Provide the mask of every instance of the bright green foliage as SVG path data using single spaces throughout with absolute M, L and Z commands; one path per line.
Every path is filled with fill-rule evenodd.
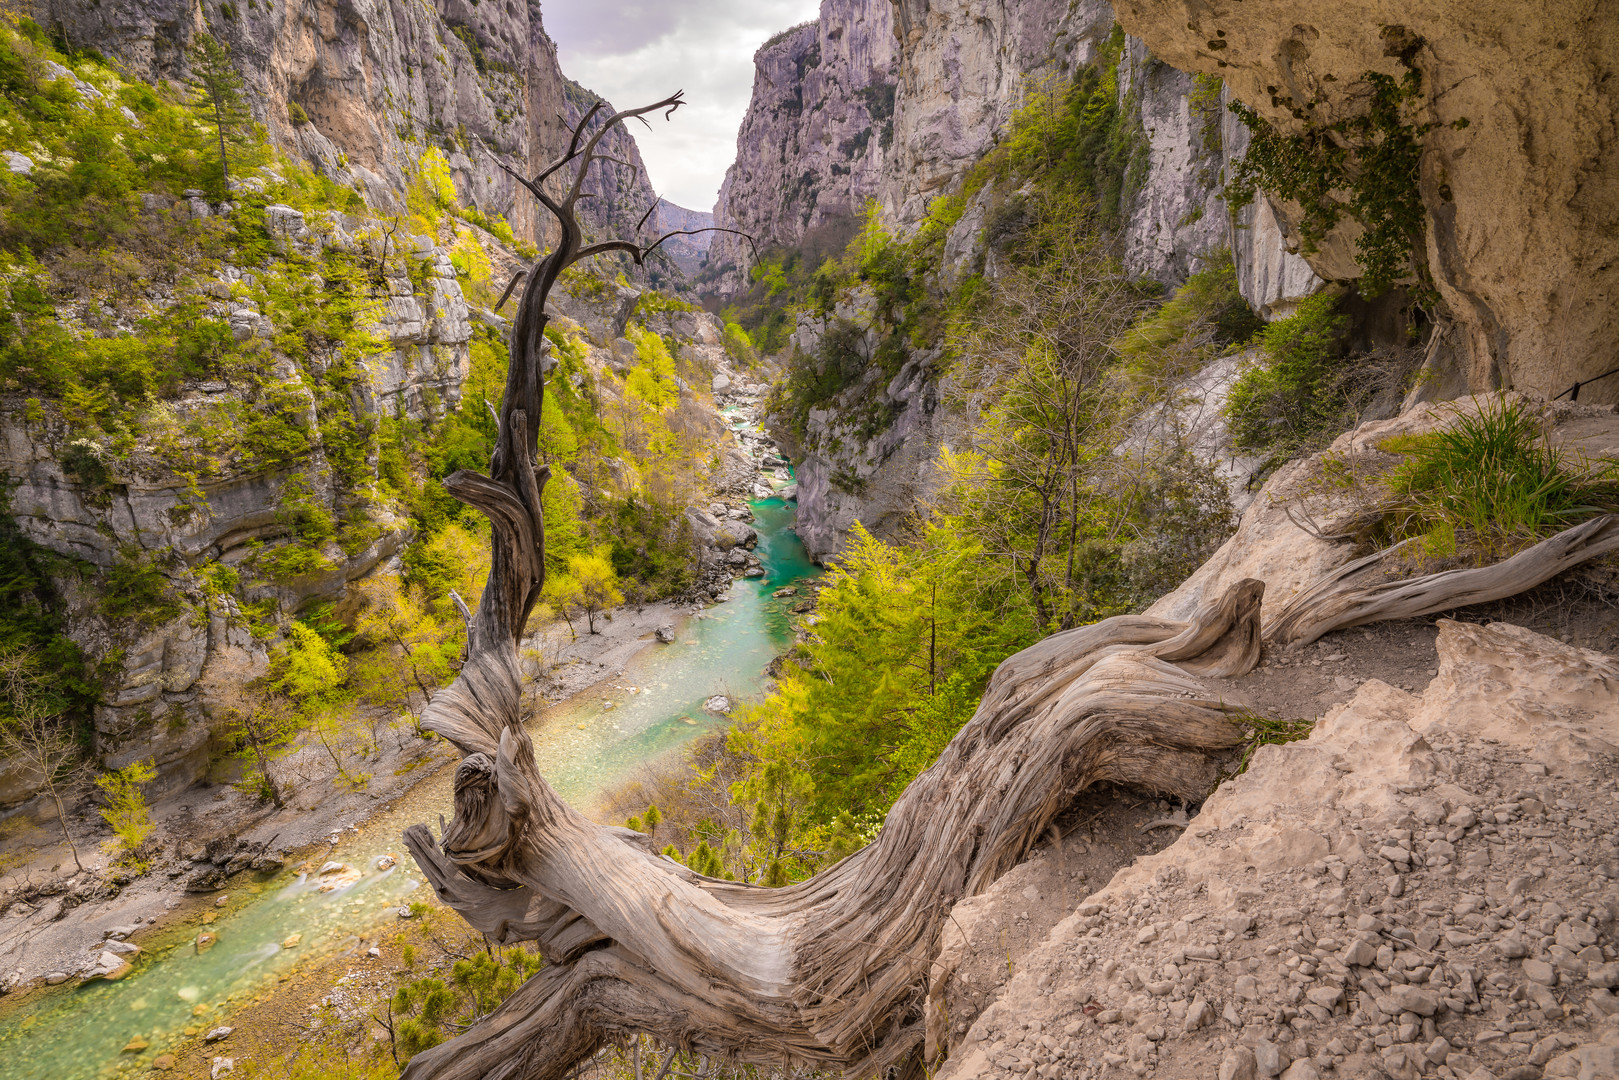
M 149 554 L 127 546 L 119 549 L 113 564 L 106 574 L 104 589 L 98 603 L 102 614 L 112 620 L 133 620 L 149 629 L 173 620 L 181 614 L 183 607 L 170 586 L 168 579 L 155 564 Z
M 662 338 L 656 334 L 632 324 L 626 327 L 626 335 L 636 348 L 637 363 L 626 375 L 626 390 L 652 409 L 665 410 L 678 402 L 679 394 L 675 379 L 675 362 Z
M 788 667 L 774 697 L 741 715 L 732 732 L 733 747 L 756 758 L 761 764 L 733 797 L 755 808 L 757 838 L 770 845 L 772 858 L 787 853 L 780 834 L 819 824 L 830 825 L 841 811 L 883 812 L 971 714 L 994 666 L 1037 636 L 1025 612 L 981 592 L 976 579 L 978 552 L 951 533 L 934 530 L 925 546 L 913 549 L 885 545 L 857 525 L 819 600 L 815 636 L 806 647 L 808 668 Z
M 1231 254 L 1227 248 L 1211 256 L 1205 268 L 1190 276 L 1169 301 L 1134 324 L 1115 344 L 1121 361 L 1131 377 L 1153 383 L 1190 374 L 1226 347 L 1243 344 L 1265 325 L 1240 295 Z
M 114 770 L 97 777 L 96 784 L 106 805 L 98 812 L 114 831 L 115 838 L 111 843 L 111 852 L 120 863 L 145 870 L 139 852 L 154 826 L 142 787 L 154 780 L 157 775 L 153 759 L 135 761 L 121 769 Z
M 624 597 L 619 588 L 619 580 L 611 559 L 611 545 L 602 545 L 592 551 L 569 556 L 567 560 L 567 575 L 557 587 L 562 604 L 576 608 L 586 616 L 590 634 L 595 632 L 595 618 L 606 609 L 623 602 Z
M 231 150 L 250 151 L 257 140 L 253 138 L 251 113 L 243 96 L 243 80 L 232 64 L 229 46 L 205 32 L 197 34 L 188 50 L 192 73 L 190 86 L 195 96 L 192 106 L 200 122 L 213 129 L 218 148 L 220 179 L 216 190 L 219 197 L 224 197 L 229 191 L 229 156 Z
M 270 680 L 271 687 L 287 696 L 302 707 L 313 708 L 336 703 L 341 695 L 348 672 L 348 659 L 312 627 L 301 621 L 294 621 L 290 627 L 288 638 L 272 657 Z
M 1124 44 L 1123 30 L 1116 26 L 1094 62 L 1079 69 L 1069 85 L 1050 83 L 1027 94 L 1025 104 L 1014 116 L 1000 155 L 985 159 L 986 167 L 998 170 L 1000 178 L 1035 179 L 1048 186 L 1085 195 L 1094 204 L 1097 221 L 1105 230 L 1120 226 L 1136 190 L 1145 179 L 1149 165 L 1147 141 L 1135 118 L 1137 111 L 1130 102 L 1120 103 L 1116 69 Z
M 402 1063 L 493 1012 L 512 993 L 544 966 L 541 957 L 518 946 L 493 955 L 479 953 L 455 963 L 448 982 L 437 978 L 420 979 L 399 987 L 390 1002 L 390 1013 L 394 1027 L 395 1048 Z
M 757 361 L 757 353 L 751 339 L 745 330 L 735 322 L 727 321 L 725 325 L 723 343 L 728 356 L 735 363 L 745 367 L 750 367 Z
M 704 838 L 687 860 L 687 866 L 696 873 L 715 878 L 726 878 L 727 874 L 721 856 L 710 846 L 708 841 Z
M 1481 563 L 1502 557 L 1598 514 L 1619 512 L 1619 461 L 1592 461 L 1577 452 L 1549 442 L 1545 418 L 1520 401 L 1501 400 L 1482 404 L 1476 411 L 1458 410 L 1453 421 L 1437 432 L 1387 441 L 1381 448 L 1406 457 L 1385 479 L 1384 526 L 1391 540 L 1419 539 L 1424 554 L 1438 559 L 1464 554 Z
M 431 233 L 446 214 L 457 209 L 458 200 L 446 157 L 438 147 L 430 147 L 419 158 L 416 169 L 407 189 L 407 206 L 414 217 L 418 231 Z
M 1305 123 L 1301 135 L 1285 135 L 1244 103 L 1232 102 L 1230 109 L 1249 128 L 1253 138 L 1226 192 L 1233 210 L 1251 201 L 1257 189 L 1298 203 L 1305 212 L 1299 227 L 1308 252 L 1348 213 L 1365 227 L 1357 242 L 1358 260 L 1363 271 L 1359 291 L 1373 297 L 1413 271 L 1413 257 L 1421 252 L 1427 218 L 1418 183 L 1423 142 L 1434 125 L 1414 119 L 1424 106 L 1421 73 L 1412 67 L 1400 78 L 1370 71 L 1361 76 L 1371 91 L 1366 112 L 1325 125 L 1308 118 L 1316 103 L 1298 104 L 1290 98 L 1272 98 L 1273 105 L 1292 107 L 1293 115 Z
M 1350 403 L 1333 393 L 1333 357 L 1339 353 L 1348 318 L 1336 314 L 1337 297 L 1324 291 L 1304 300 L 1293 316 L 1267 324 L 1261 334 L 1265 357 L 1245 368 L 1232 387 L 1226 408 L 1233 443 L 1240 448 L 1286 457 L 1308 448 L 1341 430 L 1353 409 Z

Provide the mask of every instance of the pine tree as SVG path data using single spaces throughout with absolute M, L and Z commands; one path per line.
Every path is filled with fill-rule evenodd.
M 192 65 L 192 75 L 188 84 L 195 95 L 192 106 L 204 123 L 212 125 L 216 132 L 221 158 L 221 185 L 223 194 L 229 192 L 228 146 L 247 146 L 253 118 L 243 95 L 243 80 L 231 63 L 229 46 L 207 33 L 200 33 L 187 51 Z

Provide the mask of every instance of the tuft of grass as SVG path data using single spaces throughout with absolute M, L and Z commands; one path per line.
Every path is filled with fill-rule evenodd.
M 1235 717 L 1235 722 L 1246 729 L 1247 734 L 1238 766 L 1232 775 L 1240 775 L 1246 771 L 1253 756 L 1260 747 L 1268 745 L 1281 745 L 1307 738 L 1315 725 L 1315 721 L 1302 719 L 1286 720 L 1273 719 L 1253 714 Z
M 1503 400 L 1484 405 L 1474 413 L 1458 412 L 1454 422 L 1435 432 L 1386 440 L 1379 448 L 1406 456 L 1383 480 L 1387 492 L 1382 524 L 1391 541 L 1415 539 L 1423 554 L 1437 559 L 1467 555 L 1481 562 L 1502 558 L 1593 516 L 1619 510 L 1619 461 L 1593 460 L 1578 452 L 1551 444 L 1543 415 L 1520 401 Z

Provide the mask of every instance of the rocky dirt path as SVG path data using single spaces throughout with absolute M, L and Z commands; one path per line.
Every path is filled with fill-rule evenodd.
M 1308 1080 L 1328 1075 L 1495 1080 L 1619 1076 L 1619 938 L 1619 661 L 1506 624 L 1486 626 L 1441 621 L 1435 634 L 1435 674 L 1417 694 L 1369 678 L 1323 717 L 1307 741 L 1259 749 L 1246 773 L 1220 786 L 1173 845 L 1140 859 L 1078 905 L 1029 954 L 990 1008 L 974 1010 L 958 973 L 937 969 L 929 1024 L 952 1044 L 941 1078 L 1146 1076 Z M 1015 902 L 999 883 L 989 904 Z

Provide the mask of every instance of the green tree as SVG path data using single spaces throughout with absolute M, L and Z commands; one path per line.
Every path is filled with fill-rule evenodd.
M 116 839 L 110 843 L 111 852 L 120 863 L 145 870 L 138 853 L 154 827 L 143 788 L 156 778 L 155 760 L 148 758 L 98 776 L 95 782 L 107 804 L 99 812 L 113 830 Z
M 252 128 L 252 117 L 243 93 L 243 80 L 232 64 L 229 46 L 205 32 L 197 35 L 187 51 L 193 69 L 188 83 L 194 94 L 192 108 L 204 124 L 212 127 L 219 149 L 222 193 L 229 192 L 229 147 L 246 147 Z
M 623 602 L 624 597 L 619 588 L 618 576 L 611 562 L 611 545 L 601 545 L 588 554 L 570 556 L 568 560 L 569 579 L 574 587 L 568 597 L 586 616 L 589 633 L 597 633 L 594 623 L 595 616 L 608 608 Z

